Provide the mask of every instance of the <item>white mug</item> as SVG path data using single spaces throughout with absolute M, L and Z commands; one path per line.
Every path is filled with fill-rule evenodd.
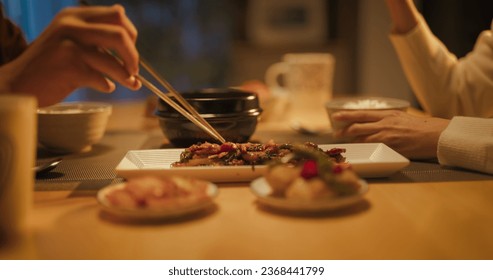
M 36 155 L 37 123 L 37 100 L 31 96 L 20 95 L 0 94 L 0 238 L 5 239 L 12 235 L 18 234 L 27 229 L 29 221 L 30 211 L 32 207 L 35 175 L 33 169 L 35 162 Z
M 272 65 L 267 69 L 265 79 L 267 84 L 273 92 L 287 96 L 290 104 L 290 118 L 295 121 L 306 120 L 316 118 L 325 120 L 326 116 L 324 104 L 332 98 L 333 84 L 333 79 L 335 67 L 335 58 L 329 53 L 288 53 L 283 56 L 282 61 Z M 279 81 L 282 76 L 282 85 Z

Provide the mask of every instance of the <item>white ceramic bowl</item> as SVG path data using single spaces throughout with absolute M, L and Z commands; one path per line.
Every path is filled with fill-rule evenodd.
M 336 98 L 326 103 L 325 106 L 327 112 L 333 129 L 340 129 L 346 127 L 350 123 L 338 121 L 334 121 L 332 118 L 332 114 L 339 111 L 348 111 L 371 110 L 398 110 L 405 111 L 409 108 L 410 104 L 408 101 L 399 99 L 379 97 L 354 97 L 350 98 Z
M 59 153 L 71 153 L 86 152 L 91 150 L 93 145 L 101 140 L 104 134 L 109 117 L 112 111 L 111 104 L 96 102 L 68 102 L 66 103 L 61 103 L 51 106 L 38 109 L 38 141 L 43 147 L 52 152 Z

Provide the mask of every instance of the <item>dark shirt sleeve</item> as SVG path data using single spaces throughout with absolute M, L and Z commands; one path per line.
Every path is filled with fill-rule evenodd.
M 4 16 L 3 7 L 0 2 L 0 65 L 7 63 L 12 60 L 19 56 L 27 47 L 27 43 L 25 39 L 21 30 L 14 24 Z

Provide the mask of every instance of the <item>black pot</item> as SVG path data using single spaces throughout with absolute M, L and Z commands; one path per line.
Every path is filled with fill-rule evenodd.
M 257 120 L 262 111 L 259 105 L 259 101 L 256 93 L 232 89 L 205 89 L 197 91 L 181 93 L 184 98 L 197 110 L 199 114 L 215 128 L 227 141 L 234 142 L 247 142 L 256 129 L 257 124 Z M 217 141 L 191 122 L 162 100 L 159 100 L 157 109 L 155 114 L 158 116 L 160 126 L 164 134 L 171 143 L 177 147 L 186 147 L 201 142 L 206 142 L 217 143 Z

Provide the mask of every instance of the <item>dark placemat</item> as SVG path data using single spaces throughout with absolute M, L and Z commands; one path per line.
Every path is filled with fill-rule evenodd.
M 377 178 L 368 180 L 369 182 L 384 183 L 397 183 L 420 182 L 436 182 L 459 181 L 493 180 L 493 175 L 456 168 L 447 167 L 439 165 L 437 162 L 427 161 L 412 161 L 409 166 L 408 166 L 399 172 L 387 178 Z
M 90 152 L 77 154 L 62 155 L 63 160 L 54 170 L 37 178 L 35 188 L 37 191 L 52 190 L 96 190 L 109 184 L 123 181 L 123 179 L 116 177 L 115 168 L 129 150 L 141 149 L 143 146 L 148 145 L 150 134 L 143 132 L 108 132 L 98 144 L 94 145 Z M 39 149 L 37 163 L 61 156 L 52 154 L 43 149 Z M 154 141 L 158 141 L 160 136 L 153 136 Z

